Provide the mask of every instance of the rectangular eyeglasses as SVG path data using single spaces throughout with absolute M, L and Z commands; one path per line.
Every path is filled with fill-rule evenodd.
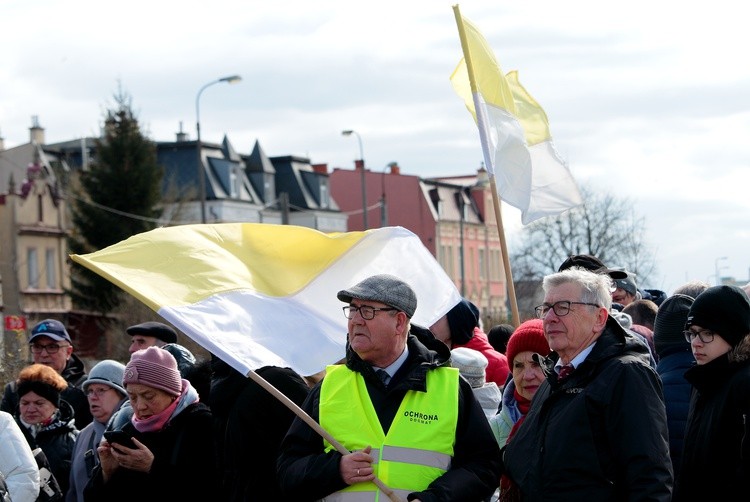
M 359 312 L 361 316 L 364 320 L 370 320 L 374 319 L 376 312 L 381 311 L 394 311 L 399 309 L 389 307 L 387 308 L 378 308 L 366 305 L 358 307 L 350 305 L 343 307 L 344 314 L 347 319 L 353 319 L 355 314 Z
M 571 305 L 576 304 L 597 307 L 601 307 L 598 305 L 593 303 L 570 301 L 559 301 L 551 304 L 544 303 L 534 308 L 537 318 L 544 319 L 549 311 L 552 310 L 559 317 L 567 315 L 571 309 Z

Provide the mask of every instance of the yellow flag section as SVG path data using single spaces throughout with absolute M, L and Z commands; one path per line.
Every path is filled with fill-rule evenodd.
M 70 256 L 74 261 L 109 280 L 140 300 L 203 347 L 226 361 L 243 374 L 266 365 L 289 366 L 302 375 L 312 375 L 345 356 L 347 321 L 336 293 L 373 274 L 390 273 L 410 284 L 417 294 L 418 304 L 412 323 L 430 326 L 461 299 L 454 284 L 416 235 L 400 226 L 360 232 L 326 234 L 309 228 L 285 225 L 227 223 L 210 225 L 190 225 L 160 228 L 140 234 L 94 253 Z
M 580 193 L 568 168 L 555 149 L 550 133 L 546 113 L 519 82 L 517 72 L 511 72 L 505 77 L 488 43 L 473 23 L 461 16 L 458 7 L 454 6 L 465 57 L 461 60 L 451 76 L 452 85 L 477 123 L 486 167 L 490 176 L 496 177 L 498 197 L 522 211 L 522 222 L 526 224 L 543 217 L 558 214 L 582 203 Z

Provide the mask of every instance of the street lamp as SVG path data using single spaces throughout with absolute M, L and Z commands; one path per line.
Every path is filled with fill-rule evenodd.
M 206 223 L 206 213 L 205 209 L 206 201 L 206 196 L 205 173 L 203 168 L 200 126 L 200 111 L 199 107 L 201 95 L 205 89 L 212 85 L 223 82 L 231 84 L 238 83 L 243 79 L 238 75 L 231 75 L 210 82 L 201 87 L 196 96 L 196 123 L 197 139 L 196 143 L 197 155 L 197 162 L 199 184 L 201 215 L 201 223 Z
M 720 285 L 721 283 L 720 274 L 720 270 L 726 267 L 720 267 L 719 265 L 719 261 L 729 259 L 725 256 L 721 257 L 719 257 L 715 259 L 715 267 L 716 281 L 716 285 Z
M 355 130 L 344 130 L 341 135 L 345 136 L 356 135 L 359 145 L 361 165 L 361 188 L 362 194 L 363 216 L 363 223 L 364 231 L 368 229 L 367 201 L 366 192 L 365 164 L 361 136 Z

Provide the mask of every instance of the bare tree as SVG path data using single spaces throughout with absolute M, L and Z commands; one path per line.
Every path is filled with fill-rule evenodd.
M 645 227 L 645 217 L 636 214 L 632 201 L 584 185 L 581 190 L 585 203 L 558 216 L 541 219 L 523 228 L 518 242 L 512 249 L 511 258 L 514 281 L 535 281 L 556 270 L 568 256 L 576 254 L 590 254 L 600 258 L 608 267 L 623 267 L 634 274 L 641 280 L 647 281 L 656 269 L 653 253 L 644 239 Z

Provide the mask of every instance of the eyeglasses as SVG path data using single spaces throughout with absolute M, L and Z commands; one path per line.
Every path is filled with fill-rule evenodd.
M 85 393 L 87 397 L 97 396 L 95 397 L 100 398 L 106 393 L 114 389 L 109 388 L 105 389 L 93 389 L 89 388 Z
M 63 345 L 55 344 L 42 345 L 40 344 L 30 344 L 31 351 L 35 354 L 40 354 L 44 349 L 49 355 L 56 354 L 60 348 L 68 347 L 70 345 L 64 344 Z
M 558 301 L 551 305 L 546 303 L 536 306 L 534 310 L 538 318 L 544 319 L 549 311 L 553 310 L 558 317 L 566 316 L 570 311 L 571 305 L 575 304 L 586 305 L 596 307 L 601 307 L 598 305 L 593 303 L 569 301 Z
M 692 343 L 693 339 L 698 337 L 703 344 L 711 343 L 714 339 L 715 333 L 710 330 L 705 329 L 699 331 L 687 330 L 683 331 L 683 335 L 688 343 Z
M 349 305 L 351 306 L 344 306 L 343 309 L 344 314 L 347 319 L 353 319 L 355 314 L 359 312 L 361 316 L 364 320 L 370 320 L 374 319 L 376 312 L 381 311 L 396 311 L 400 309 L 394 308 L 378 308 L 366 305 L 358 307 Z

